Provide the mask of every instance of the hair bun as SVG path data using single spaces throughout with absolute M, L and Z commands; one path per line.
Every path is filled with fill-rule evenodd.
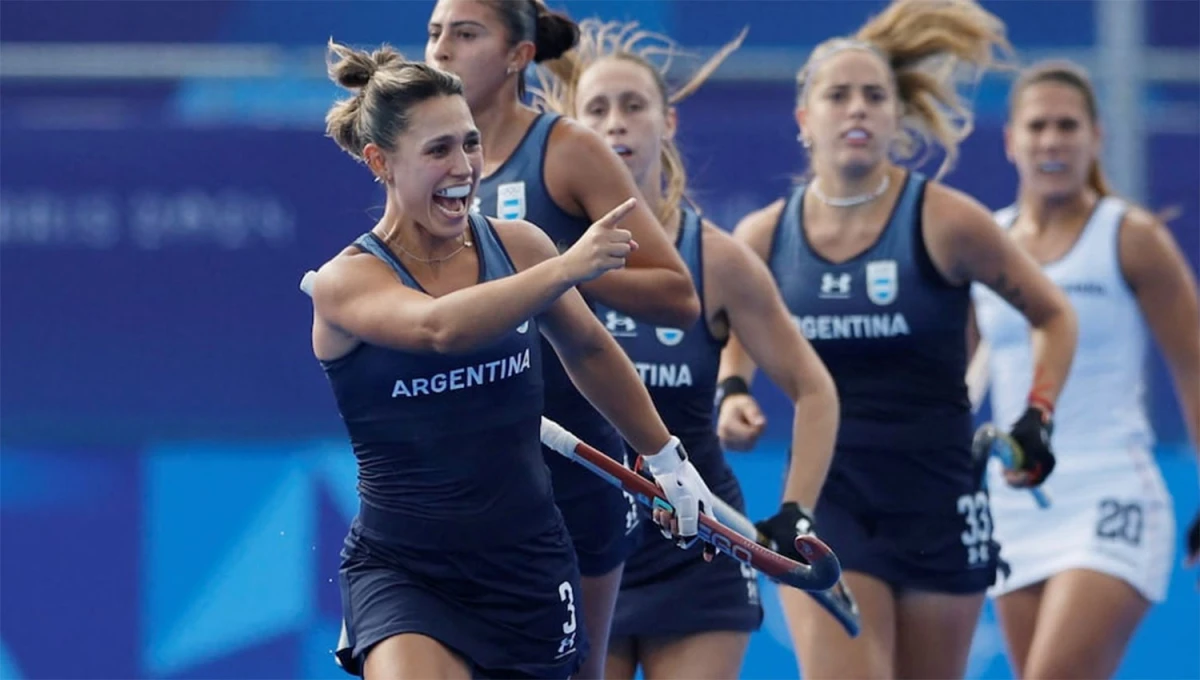
M 360 90 L 366 87 L 375 73 L 382 68 L 402 64 L 404 56 L 393 47 L 384 45 L 370 53 L 339 44 L 330 39 L 328 44 L 327 71 L 330 78 L 344 88 L 352 90 Z
M 537 8 L 535 53 L 534 61 L 539 63 L 545 61 L 556 59 L 574 47 L 578 42 L 580 33 L 578 25 L 564 14 L 551 10 L 541 3 L 534 1 Z

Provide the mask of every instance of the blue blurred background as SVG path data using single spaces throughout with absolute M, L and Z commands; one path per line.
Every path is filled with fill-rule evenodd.
M 331 655 L 338 631 L 337 551 L 355 506 L 353 461 L 327 384 L 309 349 L 310 304 L 297 289 L 298 277 L 372 225 L 383 201 L 375 183 L 323 135 L 323 114 L 338 93 L 323 74 L 323 45 L 328 38 L 366 46 L 389 41 L 418 58 L 431 2 L 5 2 L 0 3 L 0 416 L 0 678 L 337 678 Z M 699 203 L 724 227 L 782 193 L 801 166 L 791 114 L 794 72 L 817 41 L 855 30 L 882 2 L 550 1 L 576 18 L 636 19 L 705 56 L 748 24 L 749 39 L 707 86 L 681 107 L 682 143 Z M 983 4 L 1006 20 L 1023 60 L 1062 55 L 1086 64 L 1097 80 L 1105 119 L 1108 171 L 1119 191 L 1153 207 L 1182 206 L 1172 229 L 1195 269 L 1200 248 L 1200 2 L 1010 0 Z M 1176 568 L 1167 602 L 1151 611 L 1120 671 L 1121 677 L 1200 678 L 1200 610 L 1195 573 Z M 1007 81 L 993 77 L 978 91 L 978 125 L 949 181 L 996 209 L 1011 200 L 1016 181 L 1000 147 Z M 1160 441 L 1158 456 L 1175 499 L 1181 532 L 1199 504 L 1195 463 L 1160 359 L 1154 356 L 1150 401 Z M 759 384 L 772 426 L 762 450 L 733 458 L 755 517 L 770 513 L 778 497 L 783 426 L 790 420 L 775 389 Z M 796 672 L 772 587 L 766 583 L 768 615 L 745 663 L 746 678 L 795 677 Z M 976 635 L 970 677 L 1011 677 L 990 606 Z

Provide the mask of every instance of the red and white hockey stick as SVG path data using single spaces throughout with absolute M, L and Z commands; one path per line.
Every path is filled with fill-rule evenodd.
M 722 552 L 753 568 L 776 581 L 804 591 L 825 591 L 838 584 L 841 572 L 840 563 L 831 549 L 815 536 L 801 536 L 796 539 L 796 549 L 808 564 L 798 562 L 764 547 L 757 541 L 724 524 L 705 515 L 701 515 L 698 528 L 698 537 Z M 547 447 L 582 465 L 610 483 L 629 493 L 641 504 L 650 509 L 659 508 L 672 512 L 673 508 L 660 488 L 653 482 L 587 444 L 550 419 L 542 418 L 541 439 Z

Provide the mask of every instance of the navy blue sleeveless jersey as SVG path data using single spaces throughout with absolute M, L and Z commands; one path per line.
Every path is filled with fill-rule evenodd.
M 661 417 L 670 432 L 683 441 L 693 463 L 703 475 L 711 463 L 724 465 L 713 423 L 713 402 L 720 356 L 724 343 L 711 335 L 704 314 L 688 329 L 653 326 L 633 319 L 601 304 L 595 304 L 596 313 L 633 362 Z M 700 216 L 686 204 L 682 209 L 681 224 L 675 245 L 687 266 L 703 305 L 702 224 Z
M 526 321 L 485 347 L 466 354 L 448 355 L 399 351 L 363 343 L 346 356 L 323 364 L 358 461 L 362 523 L 410 546 L 453 548 L 511 543 L 554 526 L 560 517 L 553 503 L 549 475 L 540 452 L 540 418 L 543 406 L 543 388 L 540 372 L 540 340 L 535 320 Z M 480 265 L 480 283 L 514 274 L 515 268 L 487 219 L 472 214 L 470 221 Z M 356 245 L 391 265 L 405 285 L 420 290 L 420 285 L 384 244 L 371 232 L 357 239 Z
M 790 313 L 829 370 L 837 386 L 842 409 L 835 456 L 815 510 L 817 532 L 838 555 L 844 570 L 869 574 L 894 587 L 953 593 L 979 593 L 994 583 L 997 549 L 990 535 L 990 514 L 980 468 L 969 455 L 972 421 L 965 385 L 966 338 L 969 286 L 951 286 L 936 269 L 926 251 L 921 219 L 926 179 L 911 172 L 877 241 L 862 253 L 836 264 L 815 253 L 803 230 L 802 213 L 803 185 L 790 195 L 773 236 L 769 264 Z
M 475 208 L 484 215 L 501 219 L 521 219 L 531 222 L 548 235 L 561 253 L 571 247 L 590 226 L 588 218 L 569 215 L 556 204 L 546 188 L 544 180 L 544 162 L 550 134 L 560 116 L 544 112 L 532 124 L 523 139 L 506 162 L 491 175 L 481 180 L 477 191 Z M 596 412 L 573 385 L 547 342 L 543 348 L 543 375 L 546 391 L 547 416 L 557 420 L 556 415 Z
M 922 451 L 960 442 L 970 434 L 971 418 L 964 379 L 966 363 L 965 329 L 969 303 L 969 286 L 951 286 L 935 268 L 927 253 L 920 223 L 926 178 L 911 172 L 881 235 L 869 249 L 842 263 L 833 263 L 814 251 L 803 231 L 802 202 L 805 186 L 797 187 L 790 196 L 775 230 L 768 263 L 791 315 L 833 375 L 841 403 L 839 446 L 878 445 Z
M 713 493 L 737 509 L 744 511 L 744 500 L 739 483 L 727 463 L 715 431 L 713 400 L 723 341 L 713 337 L 707 323 L 708 311 L 704 288 L 702 219 L 689 204 L 681 206 L 682 218 L 676 246 L 689 271 L 702 304 L 702 315 L 690 328 L 678 329 L 643 324 L 599 304 L 597 312 L 634 364 L 668 430 L 681 439 L 693 463 Z M 753 631 L 761 625 L 762 613 L 754 571 L 731 559 L 719 559 L 710 564 L 703 561 L 700 544 L 684 551 L 663 538 L 653 522 L 642 522 L 642 544 L 626 563 L 612 626 L 613 637 L 684 635 L 713 631 Z
M 545 448 L 545 460 L 551 471 L 555 496 L 575 545 L 582 573 L 586 576 L 603 574 L 620 564 L 633 548 L 639 517 L 635 502 L 587 470 Z M 561 116 L 549 112 L 538 115 L 510 157 L 494 173 L 480 181 L 473 210 L 499 219 L 522 219 L 532 223 L 549 235 L 561 253 L 572 246 L 591 225 L 590 219 L 568 215 L 554 202 L 545 185 L 545 157 L 551 131 Z M 541 354 L 545 396 L 545 415 L 617 461 L 624 461 L 627 456 L 622 440 L 612 425 L 597 412 L 573 384 L 550 344 L 543 339 Z

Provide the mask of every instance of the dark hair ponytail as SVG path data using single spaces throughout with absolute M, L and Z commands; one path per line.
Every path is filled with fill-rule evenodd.
M 562 13 L 551 10 L 543 4 L 537 0 L 528 0 L 535 6 L 536 18 L 536 34 L 535 45 L 536 49 L 533 61 L 537 63 L 550 60 L 556 59 L 574 47 L 579 40 L 580 32 L 579 25 Z
M 533 62 L 538 63 L 559 58 L 575 46 L 579 38 L 579 26 L 564 13 L 551 10 L 539 0 L 485 0 L 504 25 L 508 33 L 509 45 L 514 46 L 523 41 L 532 42 L 535 46 Z M 525 97 L 525 76 L 522 72 L 518 77 L 518 96 Z

